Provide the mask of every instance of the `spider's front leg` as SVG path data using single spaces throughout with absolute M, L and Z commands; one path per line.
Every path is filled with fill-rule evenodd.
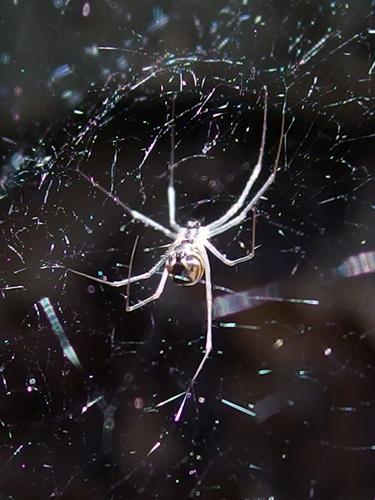
M 174 241 L 176 234 L 172 231 L 150 218 L 141 213 L 136 210 L 130 208 L 130 207 L 100 185 L 92 178 L 91 178 L 79 170 L 75 171 L 84 178 L 88 182 L 108 197 L 113 200 L 116 205 L 120 206 L 123 210 L 131 215 L 134 219 L 139 221 L 143 223 L 146 227 L 151 227 L 160 232 L 161 232 Z
M 252 236 L 252 242 L 251 249 L 250 253 L 242 257 L 235 259 L 228 259 L 225 254 L 222 254 L 213 244 L 206 240 L 205 243 L 206 248 L 222 262 L 226 265 L 233 266 L 250 260 L 254 257 L 255 253 L 255 248 L 256 214 L 256 210 L 257 209 L 253 208 Z
M 122 280 L 116 281 L 110 281 L 100 278 L 95 277 L 90 275 L 70 268 L 66 268 L 60 265 L 55 267 L 60 267 L 70 272 L 84 277 L 101 284 L 106 285 L 113 287 L 121 287 L 138 281 L 147 279 L 154 275 L 166 261 L 168 257 L 170 252 L 168 251 L 151 269 L 146 272 L 139 275 L 129 277 Z
M 249 211 L 253 209 L 265 192 L 275 180 L 282 148 L 284 138 L 286 103 L 285 99 L 282 112 L 280 136 L 275 161 L 271 172 L 264 184 L 247 204 L 245 204 L 246 199 L 249 194 L 252 187 L 256 181 L 262 169 L 263 160 L 265 145 L 267 122 L 267 90 L 265 87 L 265 93 L 264 112 L 262 136 L 260 149 L 257 163 L 247 183 L 238 200 L 234 203 L 224 215 L 212 223 L 206 226 L 209 232 L 209 237 L 215 236 L 222 233 L 244 221 Z
M 176 221 L 176 192 L 174 184 L 175 153 L 175 105 L 176 95 L 173 95 L 171 102 L 171 113 L 170 142 L 170 158 L 168 170 L 169 170 L 169 181 L 167 193 L 168 197 L 169 221 L 170 225 L 172 229 L 178 232 L 181 228 Z
M 257 162 L 242 192 L 237 200 L 227 211 L 222 217 L 207 225 L 207 229 L 210 231 L 211 235 L 218 234 L 220 232 L 214 233 L 214 229 L 225 227 L 236 213 L 243 207 L 252 187 L 257 180 L 261 171 L 262 171 L 263 161 L 266 140 L 267 124 L 268 102 L 268 93 L 266 85 L 264 88 L 264 101 L 263 124 L 261 141 L 258 158 Z

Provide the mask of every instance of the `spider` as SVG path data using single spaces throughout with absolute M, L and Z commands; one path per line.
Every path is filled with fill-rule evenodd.
M 264 86 L 264 100 L 263 123 L 261 141 L 257 163 L 253 169 L 242 192 L 235 203 L 218 219 L 204 226 L 198 220 L 189 220 L 185 226 L 180 226 L 176 221 L 176 199 L 174 183 L 174 159 L 173 155 L 174 143 L 174 132 L 171 131 L 171 160 L 169 164 L 169 182 L 167 191 L 170 229 L 164 226 L 145 215 L 131 208 L 78 169 L 79 174 L 130 214 L 132 218 L 162 233 L 172 241 L 161 259 L 146 272 L 117 281 L 109 281 L 86 274 L 72 269 L 67 270 L 76 274 L 90 279 L 102 284 L 114 287 L 122 287 L 141 280 L 146 280 L 163 268 L 160 281 L 154 293 L 150 296 L 130 306 L 127 298 L 126 311 L 133 311 L 159 298 L 163 292 L 168 276 L 178 285 L 187 286 L 194 286 L 205 276 L 207 316 L 205 350 L 202 359 L 190 381 L 181 404 L 175 416 L 175 421 L 179 420 L 184 406 L 191 389 L 207 360 L 212 348 L 212 286 L 210 262 L 208 256 L 208 251 L 227 266 L 233 266 L 248 261 L 254 257 L 255 249 L 255 223 L 256 219 L 255 208 L 257 203 L 275 179 L 279 161 L 284 133 L 285 111 L 285 102 L 282 116 L 280 136 L 275 161 L 271 172 L 262 186 L 257 190 L 252 198 L 247 201 L 248 196 L 262 169 L 266 138 L 267 122 L 268 92 Z M 233 260 L 229 259 L 208 240 L 242 223 L 252 210 L 252 245 L 250 253 L 242 257 Z

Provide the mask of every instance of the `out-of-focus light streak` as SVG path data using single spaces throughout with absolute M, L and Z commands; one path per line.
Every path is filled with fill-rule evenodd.
M 62 326 L 48 297 L 43 297 L 39 302 L 51 326 L 52 330 L 56 335 L 58 339 L 64 355 L 75 367 L 82 369 L 82 366 L 76 353 L 65 334 Z
M 86 413 L 89 408 L 93 406 L 97 403 L 103 399 L 104 399 L 103 396 L 98 396 L 100 397 L 97 397 L 82 407 L 81 414 Z
M 256 417 L 256 413 L 250 410 L 235 403 L 225 399 L 221 399 L 221 402 L 226 405 L 234 409 L 247 415 L 252 417 Z
M 288 406 L 288 405 L 292 406 L 294 404 L 292 402 L 288 402 L 287 396 L 281 391 L 277 391 L 261 399 L 255 405 L 256 413 L 256 417 L 258 422 L 263 422 L 272 416 L 278 413 Z
M 17 285 L 13 286 L 6 286 L 3 288 L 1 288 L 1 291 L 7 291 L 19 289 L 25 290 L 25 287 L 22 285 Z
M 260 327 L 255 325 L 249 325 L 241 324 L 234 322 L 220 322 L 219 325 L 220 327 L 225 328 L 232 328 L 248 330 L 256 331 L 260 330 Z
M 73 72 L 72 68 L 67 63 L 56 68 L 53 72 L 50 78 L 52 82 L 55 82 L 72 74 Z
M 232 294 L 227 294 L 219 296 L 214 299 L 213 310 L 213 314 L 214 318 L 220 318 L 256 307 L 261 303 L 268 302 L 283 302 L 294 304 L 312 305 L 315 306 L 319 305 L 319 300 L 311 299 L 303 299 L 280 297 L 280 292 L 278 283 L 272 283 L 264 287 L 255 288 Z
M 185 392 L 182 392 L 178 394 L 169 398 L 168 399 L 161 402 L 156 405 L 156 408 L 164 406 L 164 405 L 169 403 L 179 398 L 185 394 Z
M 352 277 L 361 275 L 371 273 L 375 271 L 375 252 L 369 251 L 371 252 L 364 252 L 351 256 L 346 259 L 337 267 L 336 271 L 339 276 L 346 277 Z
M 317 55 L 324 46 L 329 39 L 333 37 L 333 33 L 328 33 L 320 39 L 314 46 L 305 53 L 299 61 L 294 65 L 292 69 L 294 70 L 301 66 L 306 64 L 309 60 Z
M 9 464 L 16 456 L 20 454 L 20 453 L 23 449 L 24 448 L 24 444 L 21 444 L 13 453 L 8 459 L 2 466 L 0 470 L 2 470 L 6 468 Z
M 181 403 L 179 408 L 176 414 L 175 413 L 174 421 L 177 423 L 179 421 L 182 414 L 183 409 L 188 398 L 189 396 L 190 398 L 190 392 L 186 392 L 183 399 L 182 403 Z
M 161 446 L 161 442 L 159 440 L 150 450 L 147 454 L 147 456 L 149 456 Z
M 8 248 L 16 254 L 23 264 L 25 264 L 25 262 L 21 254 L 12 246 L 8 244 Z
M 147 31 L 150 32 L 154 32 L 162 28 L 167 24 L 168 24 L 170 17 L 166 14 L 163 11 L 160 7 L 154 7 L 152 11 L 153 19 L 150 25 L 148 26 Z

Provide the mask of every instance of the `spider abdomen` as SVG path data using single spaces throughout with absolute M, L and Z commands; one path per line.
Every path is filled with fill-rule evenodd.
M 166 263 L 166 267 L 169 275 L 177 285 L 184 286 L 192 286 L 199 282 L 204 273 L 204 262 L 202 254 L 199 248 L 187 241 L 185 241 L 178 245 L 168 258 Z

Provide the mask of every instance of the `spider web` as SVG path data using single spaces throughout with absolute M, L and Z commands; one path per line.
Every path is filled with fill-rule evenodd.
M 281 11 L 277 2 L 216 2 L 211 7 L 198 2 L 138 2 L 133 7 L 119 1 L 73 2 L 56 0 L 44 4 L 14 2 L 0 9 L 3 22 L 0 87 L 2 172 L 1 183 L 2 290 L 0 388 L 0 495 L 9 498 L 177 498 L 232 499 L 279 498 L 372 498 L 374 385 L 372 292 L 375 258 L 372 150 L 374 137 L 374 23 L 372 2 L 287 2 Z M 285 103 L 286 132 L 276 180 L 257 206 L 256 255 L 252 261 L 229 269 L 211 258 L 214 295 L 213 351 L 190 395 L 179 423 L 173 420 L 185 390 L 203 355 L 206 322 L 204 286 L 177 287 L 170 281 L 159 301 L 130 314 L 125 313 L 125 290 L 104 286 L 66 271 L 70 268 L 112 281 L 128 277 L 132 250 L 137 243 L 131 274 L 145 272 L 162 256 L 169 241 L 159 232 L 134 221 L 122 208 L 78 173 L 78 169 L 134 209 L 168 226 L 168 165 L 174 162 L 178 222 L 183 225 L 193 218 L 206 224 L 218 218 L 237 200 L 258 158 L 262 130 L 264 85 L 269 93 L 266 151 L 258 187 L 267 179 L 275 159 Z M 231 259 L 251 251 L 252 224 L 250 219 L 213 241 Z M 131 304 L 152 294 L 160 276 L 130 286 Z

